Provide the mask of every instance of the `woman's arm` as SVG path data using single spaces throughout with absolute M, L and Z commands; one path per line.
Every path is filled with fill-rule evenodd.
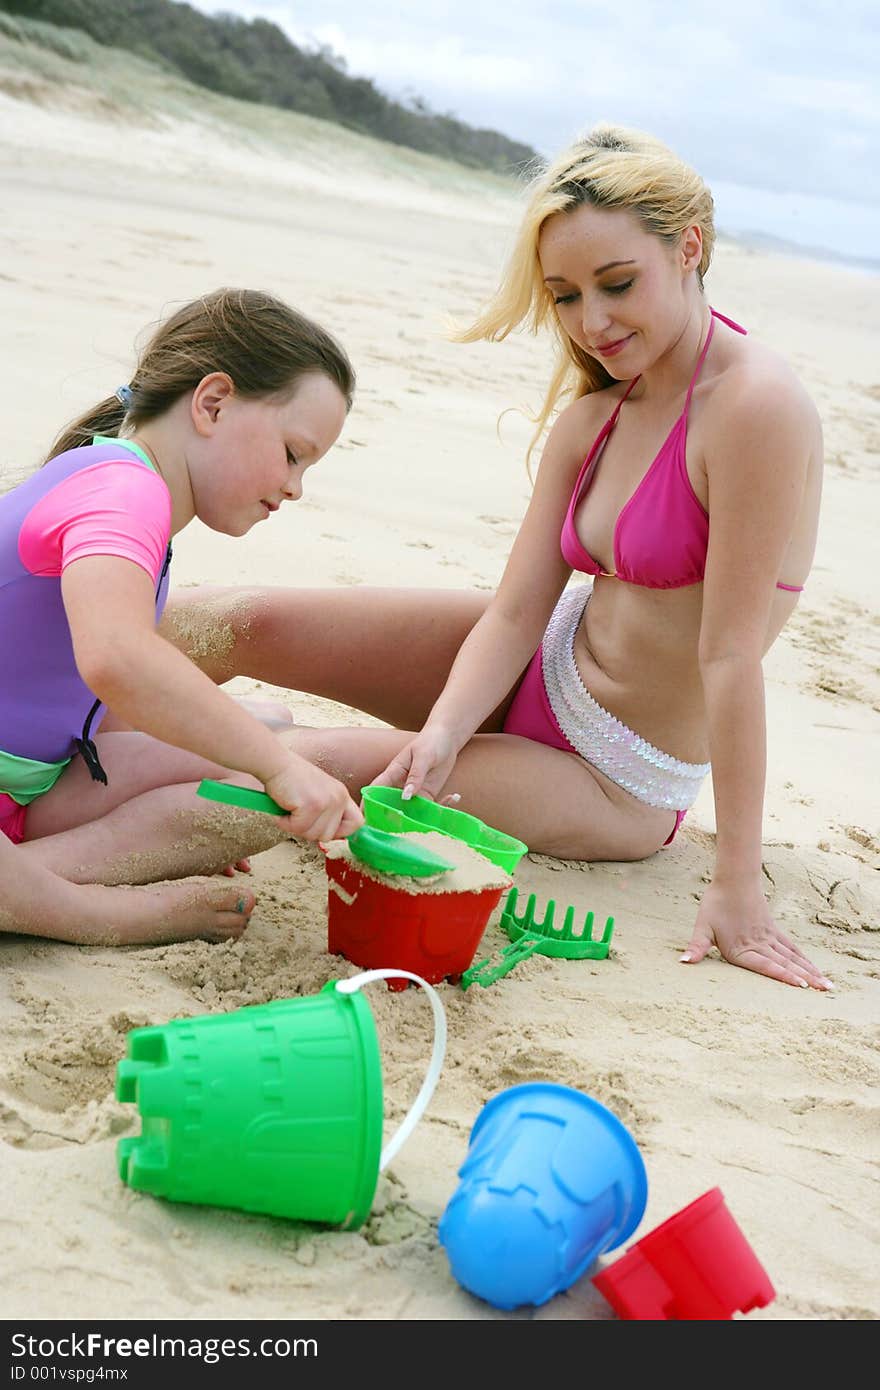
M 122 721 L 163 741 L 257 778 L 291 814 L 287 826 L 290 833 L 312 839 L 329 839 L 352 832 L 364 819 L 342 784 L 297 755 L 155 631 L 155 593 L 150 575 L 136 563 L 122 558 L 92 555 L 70 563 L 62 572 L 62 592 L 78 669 L 85 683 Z
M 778 577 L 802 501 L 810 456 L 816 445 L 818 422 L 813 404 L 785 373 L 758 376 L 746 367 L 719 388 L 711 447 L 706 457 L 711 521 L 698 652 L 707 717 L 717 824 L 716 859 L 712 882 L 703 899 L 685 960 L 700 961 L 714 943 L 727 960 L 790 984 L 824 988 L 829 983 L 773 922 L 762 888 L 762 825 L 766 762 L 766 725 L 762 664 Z
M 461 646 L 444 687 L 419 734 L 375 781 L 379 784 L 403 786 L 405 797 L 420 792 L 436 796 L 448 777 L 459 751 L 510 691 L 539 644 L 551 612 L 571 572 L 560 552 L 560 533 L 571 494 L 583 457 L 583 445 L 597 407 L 588 397 L 570 404 L 553 425 L 543 453 L 531 501 L 519 530 L 495 597 Z

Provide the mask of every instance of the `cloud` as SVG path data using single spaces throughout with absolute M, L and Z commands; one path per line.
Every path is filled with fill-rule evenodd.
M 339 0 L 330 8 L 324 0 L 225 0 L 225 10 L 272 19 L 303 47 L 326 44 L 345 59 L 351 74 L 371 77 L 379 88 L 399 100 L 419 94 L 435 111 L 452 113 L 467 123 L 496 129 L 549 155 L 601 118 L 652 131 L 706 174 L 770 188 L 810 191 L 879 201 L 880 102 L 876 77 L 880 67 L 880 30 L 873 3 L 857 0 L 742 0 L 723 12 L 708 10 L 701 0 L 680 0 L 675 8 L 649 0 L 546 0 L 539 8 L 512 0 L 434 0 L 430 5 Z

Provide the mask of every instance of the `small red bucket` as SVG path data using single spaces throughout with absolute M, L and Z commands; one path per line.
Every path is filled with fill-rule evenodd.
M 471 964 L 490 917 L 510 881 L 501 886 L 467 892 L 409 893 L 368 877 L 344 859 L 325 858 L 328 886 L 328 950 L 364 968 L 392 968 L 408 970 L 433 984 L 447 978 L 456 981 Z M 407 980 L 388 980 L 389 990 L 406 989 Z
M 755 1308 L 767 1306 L 775 1297 L 775 1289 L 739 1226 L 727 1208 L 721 1190 L 714 1187 L 631 1246 L 626 1254 L 591 1279 L 622 1320 L 730 1320 L 736 1312 L 747 1313 Z

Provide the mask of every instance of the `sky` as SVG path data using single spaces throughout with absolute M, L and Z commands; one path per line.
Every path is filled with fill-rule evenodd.
M 421 96 L 435 112 L 451 113 L 469 125 L 494 129 L 551 156 L 600 119 L 644 129 L 663 140 L 695 166 L 716 191 L 719 212 L 729 202 L 729 218 L 763 217 L 766 230 L 784 234 L 786 214 L 804 224 L 793 239 L 807 242 L 813 229 L 825 246 L 837 219 L 847 219 L 843 239 L 854 254 L 880 257 L 880 5 L 877 0 L 544 0 L 536 7 L 520 0 L 197 0 L 196 7 L 206 12 L 272 19 L 294 42 L 307 49 L 326 44 L 345 60 L 349 74 L 369 77 L 390 97 Z M 748 189 L 763 190 L 751 209 L 742 206 Z M 731 191 L 720 201 L 716 188 Z

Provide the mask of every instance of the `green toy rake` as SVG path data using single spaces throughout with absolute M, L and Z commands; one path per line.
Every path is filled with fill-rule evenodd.
M 608 957 L 615 919 L 608 916 L 601 939 L 593 938 L 594 911 L 588 912 L 580 931 L 574 931 L 574 905 L 567 906 L 561 928 L 554 925 L 556 902 L 550 898 L 542 921 L 535 922 L 536 894 L 530 894 L 523 915 L 517 918 L 515 911 L 518 897 L 518 888 L 512 888 L 507 898 L 500 922 L 512 943 L 501 952 L 499 964 L 492 964 L 491 957 L 476 964 L 462 974 L 461 985 L 465 991 L 472 983 L 487 987 L 513 970 L 516 965 L 536 953 L 555 958 L 600 960 Z

